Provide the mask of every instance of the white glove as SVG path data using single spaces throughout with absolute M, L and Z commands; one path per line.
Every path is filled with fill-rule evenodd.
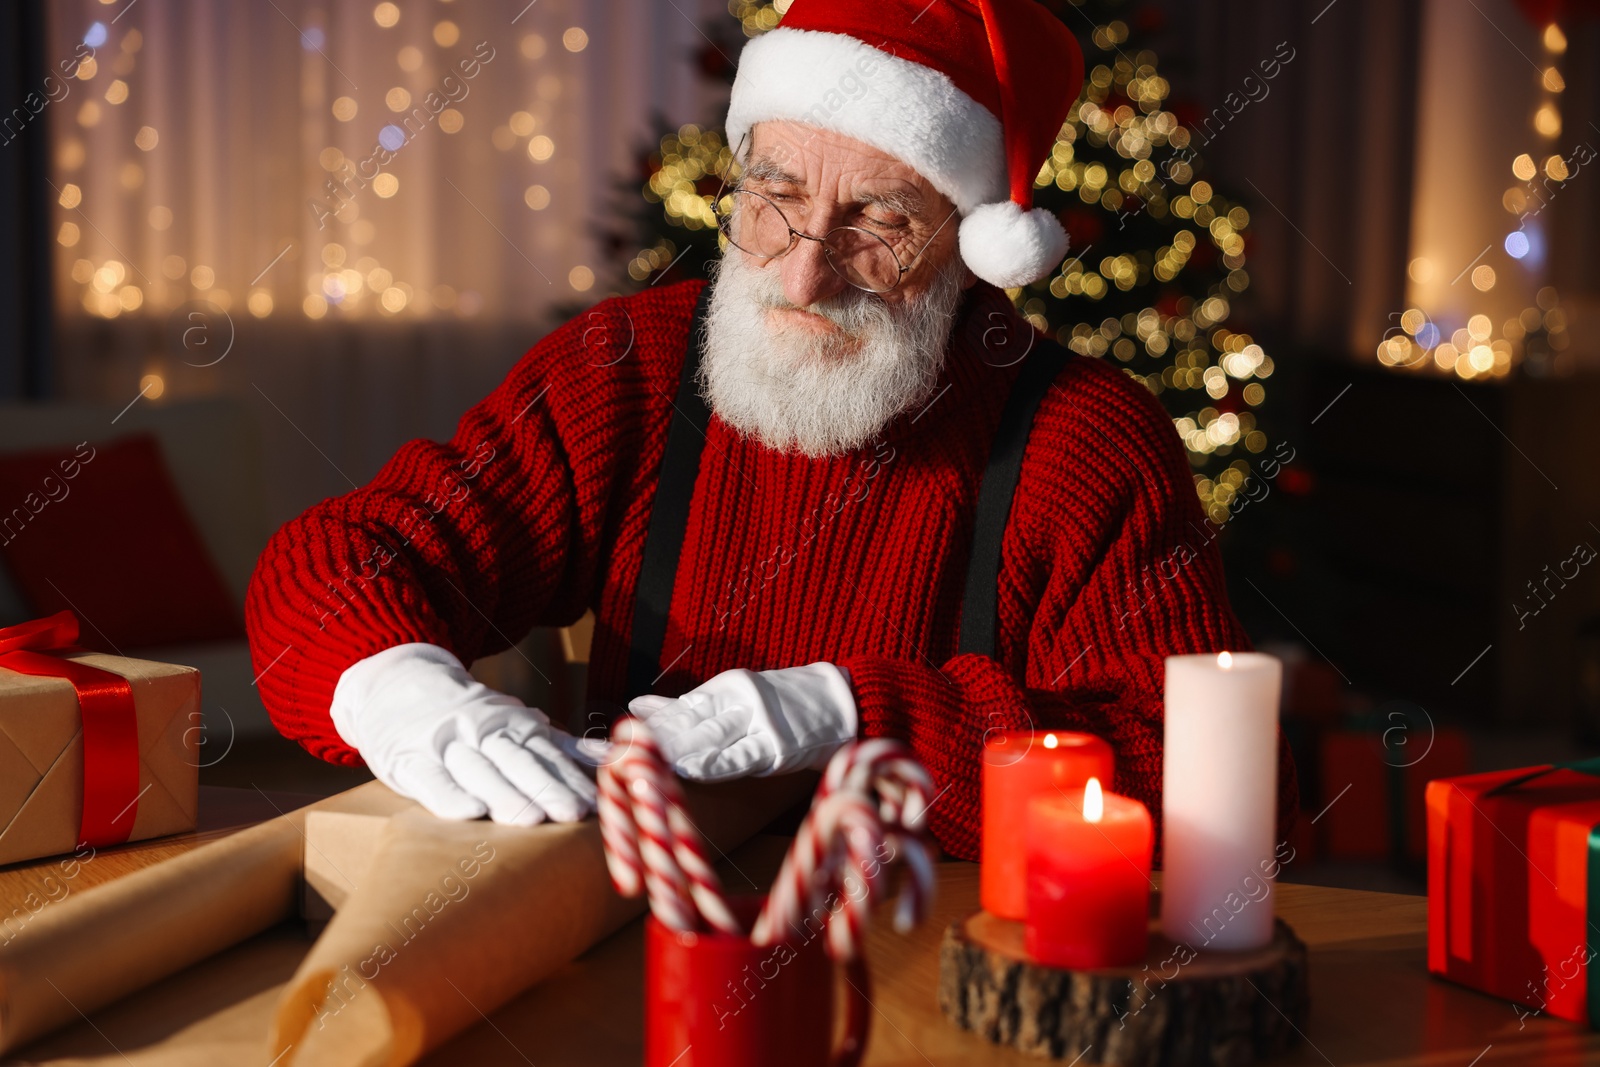
M 437 817 L 468 820 L 488 813 L 495 822 L 532 826 L 548 817 L 561 822 L 581 820 L 596 804 L 596 786 L 555 744 L 547 715 L 513 697 L 495 691 L 472 678 L 459 659 L 439 645 L 412 642 L 390 648 L 357 662 L 342 673 L 329 708 L 338 735 L 361 754 L 378 779 L 400 794 L 415 799 Z
M 646 693 L 631 700 L 628 709 L 651 727 L 666 759 L 680 776 L 705 781 L 716 781 L 748 775 L 763 776 L 822 767 L 842 745 L 855 739 L 859 719 L 847 671 L 831 663 L 820 661 L 802 666 L 762 671 L 731 668 L 675 699 Z

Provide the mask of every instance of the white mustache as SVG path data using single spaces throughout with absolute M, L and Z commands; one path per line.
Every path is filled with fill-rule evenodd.
M 767 309 L 797 309 L 784 295 L 779 271 L 755 267 L 732 249 L 716 266 L 707 318 L 707 340 L 699 381 L 713 411 L 736 428 L 778 450 L 796 450 L 813 457 L 844 454 L 871 441 L 896 414 L 932 396 L 962 293 L 960 263 L 954 259 L 923 294 L 894 307 L 868 292 L 848 288 L 800 309 L 818 314 L 839 328 L 825 333 L 776 328 L 768 320 Z

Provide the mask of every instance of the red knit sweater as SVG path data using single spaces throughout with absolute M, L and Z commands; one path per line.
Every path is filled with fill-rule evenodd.
M 979 851 L 981 742 L 990 730 L 1073 728 L 1107 737 L 1117 756 L 1117 788 L 1160 814 L 1163 656 L 1250 646 L 1227 600 L 1218 559 L 1205 534 L 1189 468 L 1170 420 L 1154 398 L 1111 363 L 1072 358 L 1037 411 L 1003 545 L 996 658 L 956 652 L 964 576 L 980 472 L 1030 331 L 1003 292 L 980 282 L 967 294 L 934 401 L 895 418 L 877 441 L 841 458 L 814 459 L 767 449 L 712 415 L 673 594 L 658 692 L 678 694 L 729 668 L 770 669 L 828 659 L 850 671 L 864 735 L 907 739 L 941 790 L 929 821 L 946 852 L 972 859 Z M 702 282 L 692 281 L 604 301 L 541 339 L 487 397 L 464 414 L 451 441 L 406 443 L 367 486 L 316 505 L 273 535 L 252 577 L 245 612 L 261 696 L 278 729 L 322 759 L 360 763 L 333 728 L 327 709 L 341 672 L 359 659 L 403 642 L 434 642 L 468 662 L 506 648 L 536 626 L 565 626 L 596 610 L 587 706 L 594 722 L 625 709 L 626 654 L 645 534 L 693 307 Z M 1279 824 L 1286 831 L 1298 803 L 1293 765 L 1281 746 Z

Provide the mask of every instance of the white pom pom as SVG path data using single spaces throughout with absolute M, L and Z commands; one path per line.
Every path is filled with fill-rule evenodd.
M 1042 279 L 1061 262 L 1069 246 L 1069 238 L 1053 213 L 1040 207 L 1025 212 L 1010 199 L 979 205 L 963 219 L 959 228 L 959 247 L 962 260 L 978 277 L 1001 288 L 1017 287 Z

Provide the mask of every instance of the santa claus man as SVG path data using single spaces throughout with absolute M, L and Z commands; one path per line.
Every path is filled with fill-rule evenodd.
M 524 823 L 582 818 L 594 807 L 595 785 L 578 762 L 602 747 L 553 729 L 544 713 L 474 681 L 465 665 L 511 645 L 535 626 L 565 626 L 596 612 L 586 712 L 597 729 L 628 708 L 649 722 L 678 773 L 704 781 L 817 768 L 851 738 L 888 735 L 908 741 L 939 787 L 929 825 L 948 854 L 976 858 L 984 742 L 1004 731 L 1055 727 L 1099 733 L 1115 748 L 1118 788 L 1160 813 L 1163 657 L 1246 646 L 1202 522 L 1188 464 L 1171 422 L 1150 393 L 1111 364 L 1066 353 L 1020 317 L 1004 290 L 1046 277 L 1062 261 L 1068 241 L 1055 217 L 1031 206 L 1032 183 L 1083 83 L 1083 58 L 1070 32 L 1036 0 L 794 0 L 777 29 L 748 43 L 741 56 L 727 123 L 739 177 L 716 204 L 726 247 L 710 284 L 692 281 L 605 300 L 536 343 L 489 396 L 466 412 L 449 442 L 410 441 L 363 488 L 316 505 L 272 537 L 251 582 L 246 612 L 261 695 L 280 730 L 325 760 L 358 764 L 440 816 Z M 1280 819 L 1294 810 L 1294 771 L 1282 751 Z

